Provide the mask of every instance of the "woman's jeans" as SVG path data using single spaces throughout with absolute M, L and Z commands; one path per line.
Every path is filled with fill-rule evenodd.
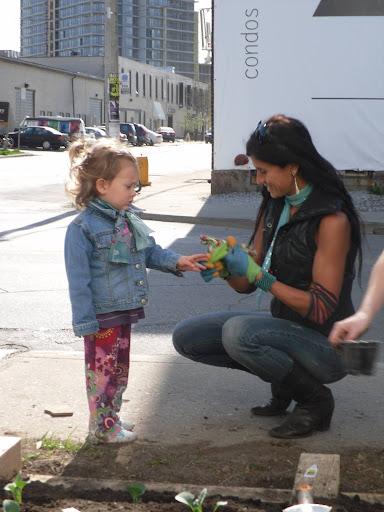
M 326 337 L 318 332 L 291 321 L 275 318 L 268 315 L 230 312 L 218 312 L 187 319 L 177 324 L 173 334 L 174 346 L 180 354 L 192 360 L 215 366 L 219 366 L 243 370 L 256 375 L 266 382 L 278 385 L 291 371 L 295 362 L 302 366 L 315 378 L 322 383 L 331 383 L 339 380 L 346 375 L 339 353 L 330 345 Z

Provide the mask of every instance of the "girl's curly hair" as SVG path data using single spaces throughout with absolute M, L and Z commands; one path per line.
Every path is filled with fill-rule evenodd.
M 134 156 L 130 152 L 127 147 L 115 139 L 105 138 L 96 141 L 89 139 L 79 139 L 72 143 L 69 149 L 70 169 L 69 180 L 66 186 L 66 190 L 72 198 L 73 203 L 77 208 L 81 209 L 87 206 L 89 202 L 97 196 L 96 182 L 99 178 L 109 181 L 114 180 L 120 169 L 121 160 L 128 160 L 137 171 L 137 162 Z

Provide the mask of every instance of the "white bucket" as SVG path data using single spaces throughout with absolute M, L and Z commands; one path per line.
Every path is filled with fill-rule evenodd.
M 314 504 L 298 504 L 284 509 L 283 512 L 330 512 L 332 508 L 328 506 L 324 505 Z

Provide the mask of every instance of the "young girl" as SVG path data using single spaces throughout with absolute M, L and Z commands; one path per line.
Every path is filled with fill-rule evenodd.
M 65 260 L 73 318 L 73 328 L 76 335 L 84 337 L 85 351 L 86 385 L 90 413 L 89 430 L 89 440 L 98 443 L 127 443 L 136 439 L 132 424 L 121 421 L 119 417 L 123 393 L 127 387 L 129 362 L 131 324 L 144 317 L 143 307 L 148 301 L 148 287 L 146 267 L 180 275 L 182 271 L 199 271 L 204 267 L 197 262 L 206 260 L 205 254 L 182 256 L 172 251 L 161 248 L 149 234 L 151 230 L 132 211 L 131 206 L 136 193 L 135 188 L 138 181 L 137 163 L 127 148 L 114 140 L 105 139 L 94 142 L 79 140 L 72 144 L 69 153 L 71 165 L 70 174 L 72 183 L 68 187 L 76 207 L 83 210 L 68 226 L 65 242 Z

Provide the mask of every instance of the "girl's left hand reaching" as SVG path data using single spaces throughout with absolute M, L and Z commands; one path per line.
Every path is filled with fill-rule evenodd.
M 199 272 L 205 269 L 204 262 L 208 257 L 206 253 L 202 254 L 197 254 L 186 256 L 181 256 L 177 262 L 177 266 L 178 270 L 185 271 L 190 271 Z

